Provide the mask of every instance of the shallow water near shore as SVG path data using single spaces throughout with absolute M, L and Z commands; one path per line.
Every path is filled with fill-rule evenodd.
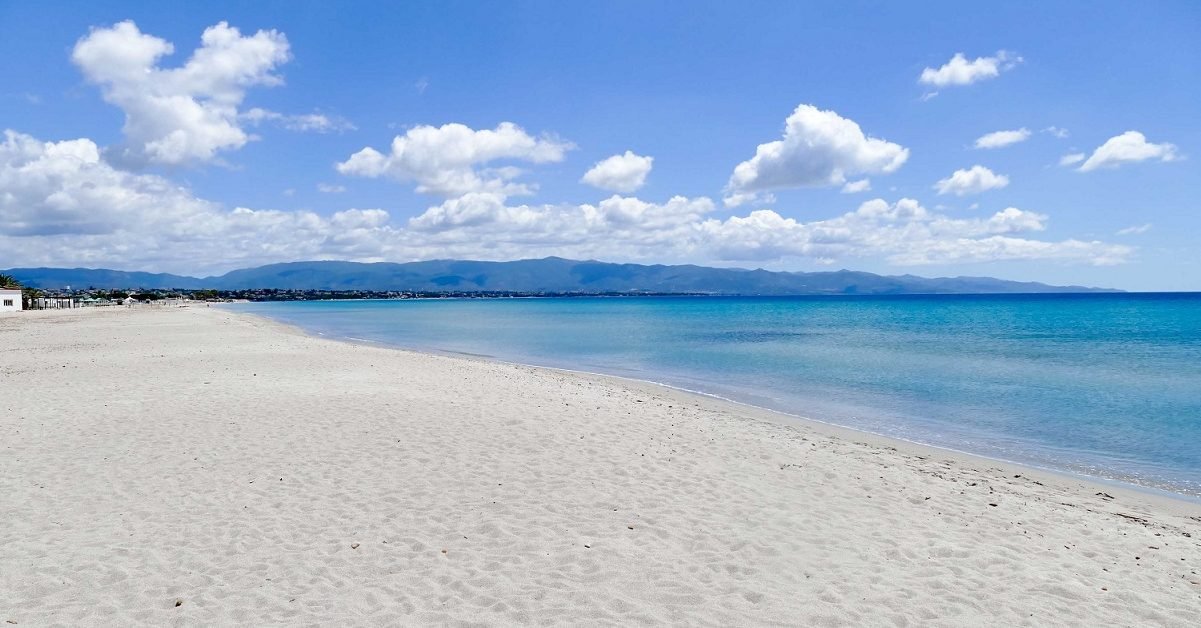
M 239 304 L 232 307 L 336 338 L 368 340 L 411 349 L 468 353 L 523 363 L 597 372 L 663 383 L 870 432 L 977 454 L 1201 496 L 1201 294 L 1095 294 L 1087 295 L 969 295 L 882 297 L 652 297 L 283 302 Z

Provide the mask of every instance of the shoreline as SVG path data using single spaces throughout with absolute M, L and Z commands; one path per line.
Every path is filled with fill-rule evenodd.
M 743 411 L 753 414 L 760 420 L 767 420 L 787 426 L 797 424 L 844 439 L 865 439 L 875 445 L 896 447 L 924 455 L 952 455 L 964 463 L 1001 465 L 1010 471 L 1046 474 L 1066 480 L 1093 484 L 1098 490 L 1117 491 L 1154 500 L 1166 500 L 1201 507 L 1201 494 L 1193 495 L 1162 487 L 1143 484 L 1118 477 L 1107 477 L 1064 468 L 1056 468 L 1023 461 L 1006 459 L 854 428 L 808 416 L 762 406 L 699 390 L 693 390 L 668 383 L 607 373 L 513 361 L 489 355 L 454 351 L 408 347 L 362 338 L 332 336 L 307 330 L 298 325 L 281 321 L 262 314 L 242 311 L 222 305 L 220 309 L 241 316 L 250 317 L 302 336 L 424 355 L 430 355 L 547 370 L 565 374 L 613 381 L 621 385 L 649 386 L 732 406 L 735 412 Z
M 0 620 L 26 625 L 471 624 L 904 625 L 1191 625 L 1201 604 L 1201 506 L 825 425 L 646 382 L 334 340 L 276 321 L 218 307 L 60 311 L 0 318 L 0 343 L 11 350 L 0 364 L 0 493 L 9 496 L 0 537 Z

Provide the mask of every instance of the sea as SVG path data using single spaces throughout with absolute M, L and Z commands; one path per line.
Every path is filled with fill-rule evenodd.
M 1101 294 L 763 297 L 582 297 L 259 302 L 231 306 L 329 337 L 419 350 L 473 355 L 513 362 L 613 375 L 667 385 L 859 430 L 1003 460 L 1201 498 L 1201 294 L 1138 294 Z

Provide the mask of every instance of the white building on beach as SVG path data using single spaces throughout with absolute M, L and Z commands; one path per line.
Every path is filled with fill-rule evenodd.
M 8 312 L 19 311 L 23 310 L 22 291 L 18 288 L 14 288 L 0 287 L 0 312 Z
M 73 297 L 55 296 L 48 296 L 46 297 L 38 297 L 31 299 L 30 305 L 32 309 L 44 310 L 49 309 L 73 309 L 81 307 L 81 300 Z

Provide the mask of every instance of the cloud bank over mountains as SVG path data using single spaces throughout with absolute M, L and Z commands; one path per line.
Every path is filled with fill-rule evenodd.
M 1052 219 L 1046 214 L 1010 206 L 972 217 L 927 209 L 916 198 L 875 198 L 827 212 L 830 217 L 803 221 L 789 216 L 796 208 L 767 207 L 776 191 L 826 187 L 849 194 L 871 191 L 871 180 L 897 173 L 910 159 L 910 148 L 867 133 L 851 118 L 802 102 L 786 117 L 781 138 L 757 145 L 749 158 L 735 164 L 726 183 L 713 182 L 721 204 L 706 196 L 637 197 L 657 161 L 629 150 L 594 163 L 579 182 L 609 194 L 601 198 L 536 203 L 538 167 L 567 162 L 577 145 L 552 133 L 531 133 L 512 121 L 498 121 L 493 128 L 475 128 L 456 122 L 418 125 L 347 155 L 331 155 L 331 178 L 308 184 L 323 193 L 340 194 L 357 179 L 380 179 L 430 197 L 427 209 L 406 220 L 381 207 L 348 208 L 329 214 L 227 205 L 202 198 L 168 176 L 181 169 L 216 164 L 256 138 L 246 128 L 270 123 L 297 132 L 349 132 L 355 125 L 334 115 L 281 113 L 243 105 L 250 89 L 283 87 L 280 68 L 292 58 L 285 34 L 267 30 L 248 35 L 223 22 L 204 30 L 199 45 L 180 67 L 161 66 L 175 46 L 127 21 L 90 31 L 76 44 L 70 57 L 85 79 L 125 115 L 122 143 L 104 148 L 90 138 L 42 139 L 8 129 L 0 149 L 0 265 L 83 265 L 194 272 L 303 259 L 391 261 L 455 257 L 499 260 L 552 255 L 610 260 L 768 264 L 800 259 L 830 264 L 877 258 L 898 266 L 1032 260 L 1103 265 L 1124 263 L 1134 255 L 1133 247 L 1088 239 L 1042 239 Z M 1150 143 L 1133 131 L 1112 138 L 1079 163 L 1082 172 L 1136 161 L 1176 159 L 1174 145 Z M 921 83 L 936 87 L 960 86 L 995 77 L 1021 60 L 1003 52 L 970 61 L 958 53 L 943 67 L 923 70 Z M 966 196 L 1007 187 L 1010 178 L 977 164 L 936 182 L 938 195 Z M 976 147 L 993 149 L 1026 140 L 1031 134 L 1025 127 L 979 137 Z
M 11 227 L 0 237 L 0 244 L 29 264 L 111 265 L 117 262 L 140 267 L 173 270 L 210 267 L 214 258 L 227 268 L 283 260 L 328 258 L 367 261 L 464 257 L 499 259 L 549 255 L 655 260 L 688 259 L 763 262 L 789 257 L 806 257 L 830 261 L 881 255 L 898 265 L 1013 259 L 1046 259 L 1102 264 L 1118 263 L 1130 255 L 1131 247 L 1073 240 L 1046 242 L 1020 236 L 1045 229 L 1046 216 L 1010 207 L 986 219 L 958 219 L 924 209 L 916 200 L 870 200 L 843 216 L 805 223 L 764 208 L 724 219 L 714 216 L 716 204 L 708 198 L 673 197 L 660 204 L 617 194 L 593 204 L 508 204 L 503 193 L 471 192 L 451 198 L 398 226 L 383 209 L 348 209 L 325 217 L 312 212 L 228 208 L 193 196 L 190 191 L 160 176 L 122 171 L 103 161 L 98 145 L 87 139 L 47 142 L 9 131 L 0 147 L 0 214 Z

